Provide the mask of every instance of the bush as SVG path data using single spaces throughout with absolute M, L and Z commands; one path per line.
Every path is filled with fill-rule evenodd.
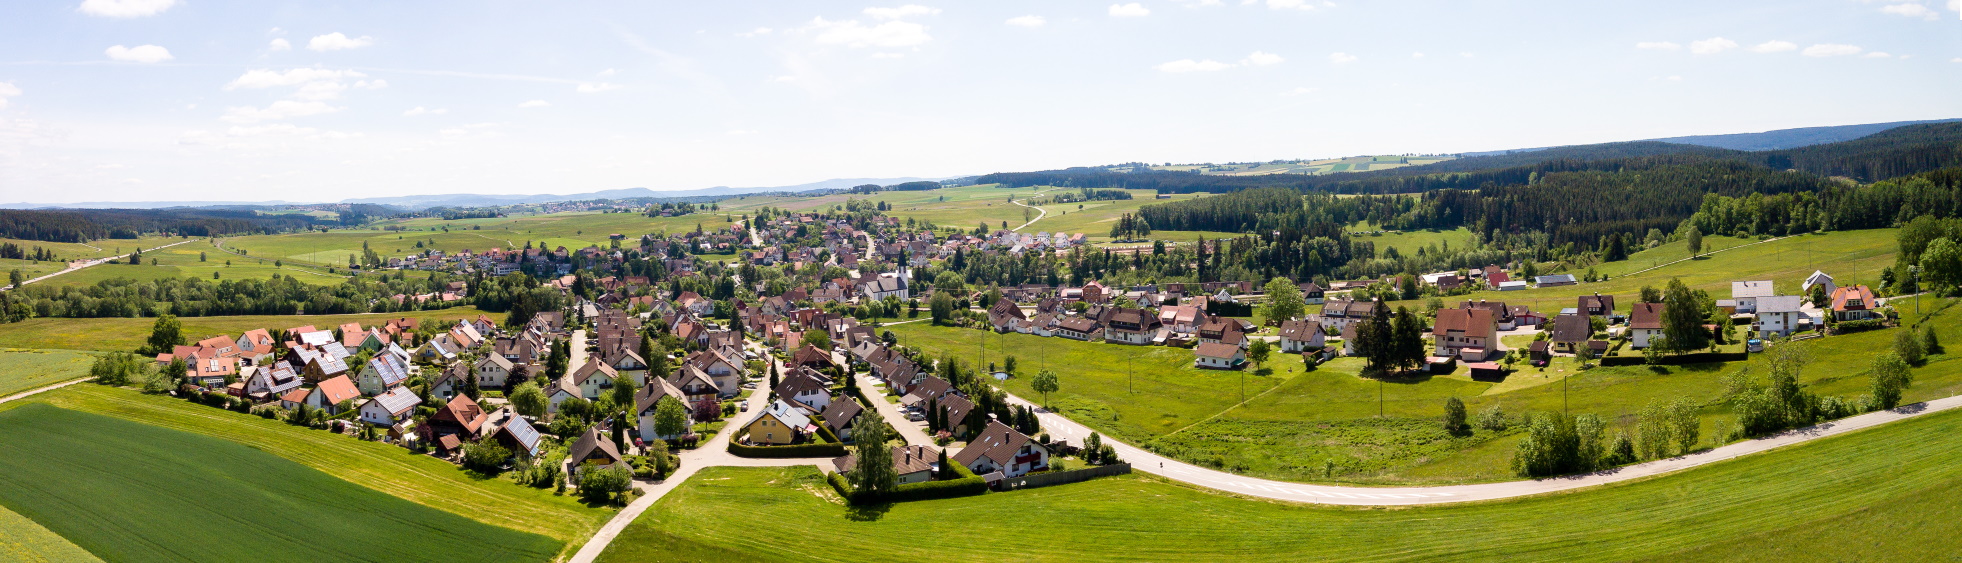
M 598 469 L 587 469 L 580 473 L 578 485 L 581 498 L 588 502 L 618 502 L 620 494 L 632 489 L 632 471 L 620 463 L 611 467 Z
M 494 440 L 484 440 L 468 444 L 464 448 L 463 465 L 467 468 L 488 475 L 496 475 L 502 472 L 502 464 L 512 456 L 510 451 Z
M 739 457 L 760 458 L 795 458 L 818 457 L 839 457 L 846 454 L 845 446 L 837 443 L 814 443 L 780 446 L 752 446 L 733 443 L 729 443 L 729 452 Z
M 1884 326 L 1884 320 L 1880 319 L 1869 319 L 1867 320 L 1845 321 L 1838 322 L 1834 325 L 1837 333 L 1848 333 L 1881 328 Z
M 966 468 L 954 463 L 951 467 L 958 475 L 956 479 L 899 485 L 892 493 L 876 498 L 858 494 L 841 473 L 829 473 L 826 478 L 838 492 L 852 504 L 869 504 L 879 502 L 900 502 L 949 498 L 985 494 L 988 489 L 985 479 L 974 474 Z
M 1497 431 L 1504 431 L 1508 426 L 1508 420 L 1500 404 L 1495 403 L 1480 412 L 1478 419 L 1478 426 L 1486 430 Z

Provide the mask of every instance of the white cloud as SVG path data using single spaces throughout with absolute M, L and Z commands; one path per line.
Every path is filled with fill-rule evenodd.
M 389 85 L 385 80 L 379 79 L 370 81 L 366 80 L 357 81 L 354 85 L 355 88 L 372 90 L 385 88 Z
M 1134 2 L 1127 4 L 1111 4 L 1108 9 L 1108 15 L 1116 17 L 1142 17 L 1150 14 L 1150 10 L 1139 3 Z
M 1190 59 L 1183 59 L 1159 64 L 1155 68 L 1160 71 L 1170 73 L 1205 72 L 1219 71 L 1231 68 L 1236 65 L 1212 60 L 1205 60 L 1197 61 Z
M 1459 55 L 1463 58 L 1474 58 L 1476 53 L 1469 52 L 1460 52 Z
M 1690 42 L 1690 50 L 1693 54 L 1700 55 L 1716 54 L 1739 46 L 1737 42 L 1721 37 L 1715 37 L 1707 39 Z
M 1888 53 L 1879 51 L 1870 52 L 1865 55 L 1865 58 L 1889 58 L 1892 56 Z
M 877 59 L 899 59 L 904 57 L 903 53 L 881 52 L 872 54 L 872 58 Z
M 772 34 L 774 30 L 768 27 L 758 27 L 751 31 L 737 34 L 737 36 L 746 38 Z
M 1285 62 L 1281 56 L 1269 53 L 1258 51 L 1254 51 L 1240 64 L 1248 66 L 1266 66 Z
M 105 54 L 112 60 L 143 63 L 155 63 L 174 59 L 165 47 L 154 45 L 141 45 L 133 48 L 122 45 L 115 45 L 105 50 Z
M 328 100 L 337 99 L 348 87 L 345 83 L 337 81 L 317 81 L 304 84 L 294 93 L 292 97 L 303 100 Z
M 263 69 L 250 70 L 226 85 L 225 89 L 249 88 L 254 89 L 300 85 L 312 82 L 366 77 L 363 73 L 347 70 L 334 70 L 315 68 L 295 68 L 283 72 Z
M 1947 4 L 1948 9 L 1952 11 L 1962 12 L 1962 0 L 1949 0 Z
M 1757 53 L 1772 53 L 1793 51 L 1798 49 L 1797 45 L 1791 42 L 1778 40 L 1772 40 L 1752 46 L 1750 50 Z
M 599 72 L 595 76 L 602 77 L 608 77 L 617 74 L 617 69 L 609 68 Z
M 929 42 L 932 38 L 926 31 L 926 27 L 916 23 L 900 21 L 889 21 L 868 27 L 855 20 L 831 21 L 818 17 L 804 29 L 817 31 L 815 41 L 820 44 L 835 45 L 845 45 L 856 48 L 869 47 L 889 48 L 918 46 Z
M 23 91 L 11 83 L 5 82 L 0 82 L 0 109 L 4 109 L 8 104 L 8 98 L 22 95 Z
M 1802 52 L 1803 55 L 1813 57 L 1820 57 L 1843 56 L 1859 54 L 1863 49 L 1857 46 L 1844 44 L 1816 44 L 1806 48 Z
M 274 51 L 284 51 L 292 49 L 291 43 L 287 39 L 281 38 L 276 38 L 270 41 L 269 48 Z
M 1411 56 L 1414 59 L 1420 59 L 1425 57 L 1425 54 L 1422 52 L 1413 52 Z
M 1009 25 L 1028 28 L 1035 28 L 1045 25 L 1046 21 L 1042 16 L 1034 15 L 1026 15 L 1008 19 L 1005 23 Z
M 1663 41 L 1659 42 L 1639 42 L 1635 45 L 1637 49 L 1648 50 L 1673 51 L 1678 50 L 1682 47 L 1678 44 L 1673 42 Z
M 1923 18 L 1931 21 L 1937 19 L 1941 16 L 1937 11 L 1919 3 L 1901 3 L 1884 6 L 1881 10 L 1883 13 L 1902 16 Z
M 1956 57 L 1958 58 L 1951 59 L 1951 61 L 1949 62 L 1956 63 L 1962 63 L 1962 57 Z
M 1290 9 L 1308 11 L 1313 10 L 1317 7 L 1306 0 L 1265 0 L 1265 3 L 1268 8 L 1275 10 L 1283 10 Z
M 220 119 L 234 123 L 252 123 L 260 121 L 280 120 L 335 112 L 345 108 L 334 107 L 322 101 L 305 101 L 279 100 L 264 108 L 260 108 L 249 106 L 228 108 L 226 114 Z
M 864 9 L 862 13 L 877 19 L 899 19 L 911 16 L 922 15 L 934 15 L 940 13 L 941 9 L 924 6 L 911 4 L 893 8 L 872 7 Z
M 86 0 L 77 8 L 82 13 L 94 16 L 122 18 L 131 18 L 155 15 L 162 12 L 176 4 L 175 0 Z
M 550 103 L 543 100 L 538 100 L 534 99 L 518 104 L 518 108 L 526 108 L 547 107 L 551 105 Z
M 315 51 L 327 51 L 353 49 L 372 45 L 374 41 L 371 37 L 365 36 L 354 38 L 350 38 L 340 32 L 335 32 L 330 34 L 315 36 L 309 41 L 308 48 Z
M 1328 59 L 1331 63 L 1338 64 L 1345 64 L 1354 62 L 1358 60 L 1358 57 L 1342 52 L 1336 52 L 1329 55 Z
M 1293 89 L 1282 93 L 1283 96 L 1298 96 L 1310 94 L 1317 92 L 1320 89 L 1312 87 L 1297 87 Z
M 418 106 L 409 110 L 403 112 L 403 116 L 416 116 L 428 114 L 433 115 L 441 115 L 447 113 L 447 108 L 426 109 L 424 106 Z
M 578 85 L 577 90 L 580 93 L 597 93 L 621 88 L 621 85 L 604 82 L 599 82 L 597 83 L 582 83 Z

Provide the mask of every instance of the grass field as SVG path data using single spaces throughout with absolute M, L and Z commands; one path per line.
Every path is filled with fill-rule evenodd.
M 675 233 L 694 230 L 698 224 L 705 230 L 723 229 L 732 224 L 722 212 L 705 212 L 678 217 L 652 218 L 636 213 L 571 212 L 548 214 L 533 214 L 494 218 L 450 220 L 422 218 L 385 222 L 366 229 L 230 237 L 224 240 L 224 248 L 241 250 L 251 257 L 322 266 L 346 266 L 350 255 L 360 256 L 364 244 L 384 258 L 405 256 L 431 249 L 454 253 L 465 249 L 478 253 L 493 248 L 521 248 L 528 242 L 550 249 L 561 245 L 573 250 L 592 245 L 609 246 L 611 234 L 624 234 L 631 240 L 656 231 Z M 402 227 L 402 231 L 388 231 L 383 227 Z M 423 249 L 415 246 L 418 241 L 425 243 Z
M 87 286 L 109 279 L 124 278 L 145 281 L 185 277 L 195 277 L 207 280 L 269 279 L 274 275 L 290 276 L 307 283 L 325 285 L 340 284 L 348 278 L 345 274 L 328 274 L 318 268 L 305 268 L 294 265 L 276 266 L 274 258 L 244 257 L 230 254 L 202 239 L 145 254 L 142 264 L 111 263 L 94 266 L 53 278 L 43 283 L 67 286 Z M 199 259 L 202 251 L 205 260 Z
M 126 253 L 137 248 L 151 248 L 184 240 L 178 237 L 164 236 L 147 236 L 136 239 L 108 239 L 93 241 L 86 244 L 53 242 L 5 238 L 0 238 L 0 244 L 9 243 L 17 245 L 30 252 L 36 246 L 55 252 L 58 261 L 63 262 L 85 258 L 95 258 Z
M 1419 248 L 1434 246 L 1441 250 L 1448 244 L 1459 249 L 1470 248 L 1476 237 L 1468 230 L 1462 227 L 1448 231 L 1432 230 L 1404 231 L 1371 235 L 1359 234 L 1352 234 L 1351 239 L 1355 241 L 1373 242 L 1379 255 L 1391 248 L 1396 248 L 1401 255 L 1414 256 Z M 1373 231 L 1377 228 L 1367 223 L 1360 223 L 1349 227 L 1353 232 Z
M 1012 349 L 1028 375 L 1037 369 L 1029 357 L 1045 350 L 1063 385 L 1051 400 L 1058 411 L 1103 433 L 1192 462 L 1264 478 L 1362 485 L 1418 485 L 1500 481 L 1514 479 L 1509 466 L 1518 431 L 1475 430 L 1469 437 L 1449 437 L 1438 425 L 1446 398 L 1459 397 L 1473 414 L 1496 404 L 1516 419 L 1525 411 L 1562 411 L 1598 414 L 1609 419 L 1611 429 L 1632 432 L 1637 413 L 1651 401 L 1687 398 L 1702 405 L 1704 446 L 1713 446 L 1717 424 L 1735 419 L 1724 399 L 1725 378 L 1743 371 L 1761 378 L 1767 369 L 1758 361 L 1662 367 L 1624 366 L 1576 370 L 1571 358 L 1559 358 L 1547 369 L 1525 367 L 1498 382 L 1472 381 L 1462 367 L 1454 373 L 1380 383 L 1358 377 L 1361 360 L 1342 357 L 1304 374 L 1299 358 L 1276 355 L 1271 376 L 1249 376 L 1249 400 L 1240 405 L 1236 373 L 1190 369 L 1190 350 L 1129 347 L 1014 334 L 1002 335 L 914 323 L 890 327 L 902 344 L 938 354 L 949 349 L 970 360 L 976 356 L 975 340 L 987 341 L 990 358 Z M 1894 329 L 1837 336 L 1805 343 L 1816 359 L 1800 376 L 1814 393 L 1854 399 L 1869 390 L 1868 358 L 1891 345 Z M 1915 381 L 1905 398 L 1910 402 L 1962 394 L 1962 355 L 1935 354 L 1914 370 Z M 1932 298 L 1924 303 L 1942 341 L 1962 343 L 1962 307 Z M 1009 392 L 1035 399 L 1025 376 L 1006 383 Z M 1136 355 L 1136 393 L 1127 391 L 1125 362 Z M 1919 320 L 1908 307 L 1907 322 Z
M 892 208 L 887 214 L 894 217 L 930 221 L 937 225 L 971 229 L 984 220 L 992 230 L 1001 228 L 1004 222 L 1011 229 L 1038 215 L 1034 211 L 1024 214 L 1026 208 L 1007 201 L 1011 194 L 1018 201 L 1028 201 L 1046 194 L 1074 192 L 1073 188 L 1042 186 L 1009 189 L 990 184 L 919 191 L 882 192 L 875 194 L 839 194 L 814 198 L 755 197 L 722 202 L 725 209 L 737 212 L 767 205 L 798 211 L 810 211 L 841 204 L 850 199 L 888 203 Z M 1042 206 L 1049 214 L 1022 231 L 1030 233 L 1045 232 L 1085 233 L 1093 242 L 1107 241 L 1111 224 L 1123 214 L 1135 212 L 1140 206 L 1172 200 L 1155 200 L 1153 190 L 1128 190 L 1135 198 L 1130 200 L 1106 200 Z M 1154 232 L 1152 239 L 1191 240 L 1196 234 L 1181 238 L 1169 238 Z M 1179 194 L 1173 200 L 1201 197 L 1207 194 Z
M 1715 299 L 1729 299 L 1732 281 L 1772 280 L 1779 294 L 1797 295 L 1806 276 L 1819 269 L 1835 277 L 1839 285 L 1866 284 L 1877 285 L 1882 270 L 1893 264 L 1897 252 L 1896 229 L 1877 229 L 1801 235 L 1713 254 L 1695 260 L 1680 262 L 1637 274 L 1632 272 L 1688 257 L 1685 241 L 1678 241 L 1633 254 L 1629 260 L 1600 265 L 1596 272 L 1611 277 L 1608 281 L 1567 286 L 1502 292 L 1486 290 L 1453 299 L 1486 299 L 1531 307 L 1538 312 L 1557 313 L 1560 308 L 1576 306 L 1578 296 L 1596 293 L 1617 295 L 1617 308 L 1627 312 L 1644 285 L 1661 289 L 1673 278 L 1681 278 L 1690 288 L 1708 291 Z M 1732 248 L 1746 241 L 1725 237 L 1706 237 L 1706 248 Z M 1403 302 L 1392 304 L 1421 306 L 1421 302 Z M 1586 271 L 1569 271 L 1578 278 Z
M 27 563 L 88 562 L 100 562 L 98 558 L 66 539 L 29 519 L 0 506 L 0 560 Z
M 87 376 L 94 359 L 93 355 L 79 352 L 58 350 L 12 349 L 0 349 L 0 396 L 6 396 L 17 392 Z
M 291 426 L 284 423 L 124 389 L 82 384 L 0 405 L 0 412 L 42 403 L 69 410 L 97 414 L 220 439 L 272 454 L 376 491 L 487 524 L 542 534 L 575 548 L 616 511 L 586 507 L 571 497 L 554 495 L 551 490 L 521 486 L 506 479 L 484 479 L 439 459 L 415 454 L 400 447 Z
M 0 347 L 117 351 L 135 350 L 146 342 L 155 318 L 34 318 L 0 328 Z M 364 326 L 402 317 L 445 320 L 472 319 L 485 312 L 473 307 L 456 307 L 450 309 L 343 315 L 299 315 L 180 317 L 185 337 L 192 341 L 218 334 L 236 336 L 245 331 L 258 328 L 290 328 L 305 325 L 326 329 L 350 322 L 362 322 Z M 492 313 L 492 318 L 501 320 L 505 315 Z
M 1954 535 L 1962 532 L 1962 503 L 1950 492 L 1962 486 L 1962 443 L 1950 438 L 1962 430 L 1962 413 L 1945 413 L 1647 480 L 1527 499 L 1423 508 L 1367 509 L 1299 505 L 1235 497 L 1140 475 L 1016 492 L 848 510 L 813 468 L 708 468 L 658 502 L 616 539 L 600 560 L 852 560 L 872 553 L 889 560 L 1158 560 L 1162 561 L 1291 560 L 1342 561 L 1624 561 L 1842 560 L 1932 560 L 1952 549 Z M 812 537 L 825 538 L 826 549 L 808 549 Z
M 0 504 L 108 560 L 360 560 L 547 561 L 559 551 L 562 543 L 547 537 L 485 524 L 359 486 L 271 454 L 236 443 L 115 418 L 60 409 L 44 404 L 32 404 L 0 413 L 0 476 Z

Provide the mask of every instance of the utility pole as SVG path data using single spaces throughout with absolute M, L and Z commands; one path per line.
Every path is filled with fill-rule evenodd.
M 1379 386 L 1379 418 L 1384 417 L 1383 402 L 1383 382 L 1382 377 L 1380 374 L 1378 378 Z
M 1127 356 L 1127 393 L 1134 393 L 1134 386 L 1133 382 L 1134 378 L 1134 357 Z

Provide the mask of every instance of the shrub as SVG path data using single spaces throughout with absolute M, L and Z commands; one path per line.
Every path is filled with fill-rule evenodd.
M 733 443 L 729 443 L 729 452 L 739 457 L 760 458 L 795 458 L 818 457 L 838 457 L 846 454 L 845 446 L 837 443 L 814 443 L 780 446 L 752 446 Z
M 581 499 L 589 502 L 618 502 L 621 494 L 631 489 L 632 479 L 631 470 L 620 464 L 605 468 L 589 468 L 580 473 L 578 486 Z
M 1921 363 L 1924 357 L 1923 338 L 1911 329 L 1897 331 L 1894 338 L 1893 347 L 1895 353 L 1903 361 L 1910 365 L 1917 365 Z
M 512 456 L 510 451 L 494 440 L 484 440 L 468 444 L 464 448 L 463 463 L 465 467 L 487 475 L 496 475 L 502 472 L 502 464 Z
M 1480 412 L 1478 419 L 1478 424 L 1480 428 L 1493 431 L 1504 431 L 1508 426 L 1507 418 L 1500 404 L 1495 403 Z

